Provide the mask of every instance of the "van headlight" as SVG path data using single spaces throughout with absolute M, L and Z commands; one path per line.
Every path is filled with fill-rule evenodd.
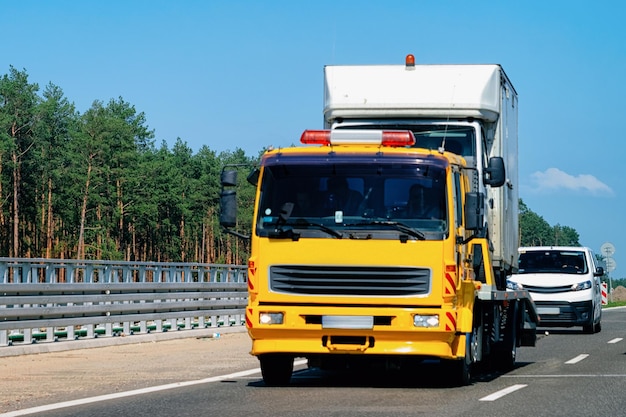
M 571 287 L 573 291 L 580 291 L 592 288 L 592 282 L 589 280 L 582 282 L 572 285 L 572 287 Z
M 512 280 L 508 279 L 507 278 L 506 285 L 507 289 L 514 290 L 521 290 L 523 289 L 523 285 Z

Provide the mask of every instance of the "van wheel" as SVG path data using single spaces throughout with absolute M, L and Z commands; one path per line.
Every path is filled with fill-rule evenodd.
M 598 333 L 601 332 L 602 329 L 601 322 L 599 322 L 595 325 L 594 332 L 594 333 Z
M 261 368 L 262 378 L 266 385 L 271 386 L 283 386 L 289 383 L 292 375 L 294 358 L 288 355 L 262 355 L 259 357 Z

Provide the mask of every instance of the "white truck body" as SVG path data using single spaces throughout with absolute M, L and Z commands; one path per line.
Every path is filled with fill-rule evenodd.
M 486 196 L 485 204 L 488 233 L 493 246 L 493 265 L 501 280 L 517 269 L 518 229 L 518 166 L 517 162 L 518 144 L 518 99 L 516 91 L 500 65 L 334 65 L 324 67 L 324 126 L 331 129 L 346 128 L 393 128 L 413 130 L 418 140 L 416 147 L 424 147 L 425 140 L 438 138 L 441 147 L 463 155 L 471 168 L 475 169 L 473 188 Z M 506 169 L 506 183 L 504 187 L 486 187 L 482 180 L 489 159 L 494 156 L 503 157 Z M 465 142 L 458 151 L 450 149 L 455 132 L 463 132 Z

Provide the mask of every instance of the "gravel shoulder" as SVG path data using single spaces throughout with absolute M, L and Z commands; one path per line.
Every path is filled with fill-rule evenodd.
M 251 342 L 243 326 L 202 331 L 191 330 L 180 333 L 135 336 L 79 341 L 72 341 L 23 346 L 0 347 L 0 413 L 65 401 L 184 381 L 197 380 L 258 367 L 258 360 L 249 354 Z M 214 337 L 214 332 L 219 332 L 219 337 Z

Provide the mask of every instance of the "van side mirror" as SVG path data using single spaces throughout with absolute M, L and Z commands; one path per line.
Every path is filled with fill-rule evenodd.
M 596 272 L 595 270 L 594 276 L 603 276 L 605 274 L 604 269 L 603 267 L 596 267 Z
M 465 198 L 465 204 L 464 217 L 465 229 L 468 230 L 477 231 L 482 229 L 484 225 L 484 194 L 477 192 L 467 192 Z
M 494 187 L 499 187 L 504 184 L 506 179 L 506 175 L 504 161 L 502 157 L 491 157 L 489 160 L 488 166 L 485 170 L 483 180 L 484 184 Z

